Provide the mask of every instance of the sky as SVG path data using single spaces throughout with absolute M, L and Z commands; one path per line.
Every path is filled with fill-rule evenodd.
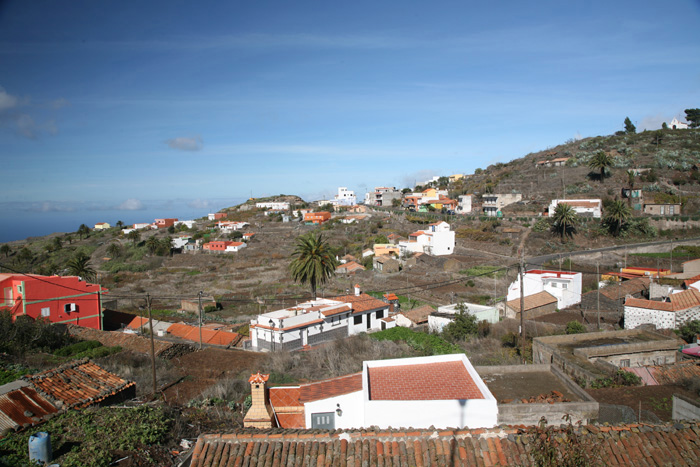
M 655 1 L 528 2 L 414 1 L 265 1 L 189 2 L 173 0 L 149 2 L 0 0 L 0 242 L 76 229 L 82 223 L 151 221 L 157 217 L 195 218 L 253 197 L 295 193 L 308 201 L 332 197 L 339 186 L 347 186 L 361 196 L 375 186 L 407 187 L 436 175 L 466 173 L 552 147 L 571 139 L 615 133 L 628 115 L 639 129 L 656 129 L 689 108 L 700 107 L 700 0 L 679 0 L 671 4 Z

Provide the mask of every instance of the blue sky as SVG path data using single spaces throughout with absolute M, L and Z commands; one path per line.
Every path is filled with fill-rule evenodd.
M 338 186 L 348 186 L 361 195 L 370 187 L 387 185 L 403 187 L 431 176 L 467 172 L 559 144 L 571 138 L 610 134 L 620 129 L 627 115 L 641 128 L 654 129 L 700 103 L 700 1 L 679 0 L 671 5 L 656 1 L 577 2 L 354 1 L 232 2 L 15 1 L 0 1 L 0 151 L 3 179 L 0 200 L 0 241 L 46 233 L 37 228 L 51 212 L 49 231 L 67 229 L 60 223 L 150 220 L 161 212 L 202 215 L 252 196 L 295 193 L 309 200 L 332 196 Z M 23 223 L 34 226 L 23 230 L 7 227 Z

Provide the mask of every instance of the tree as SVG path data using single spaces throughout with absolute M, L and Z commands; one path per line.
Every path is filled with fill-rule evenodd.
M 120 244 L 116 243 L 112 243 L 108 246 L 107 251 L 107 252 L 112 258 L 116 258 L 122 255 L 122 248 Z
M 148 250 L 151 255 L 155 254 L 158 250 L 160 245 L 158 240 L 155 235 L 153 235 L 146 240 L 146 246 Z
M 83 252 L 79 252 L 72 258 L 71 258 L 67 264 L 68 272 L 72 275 L 81 277 L 84 280 L 88 282 L 94 281 L 96 276 L 95 270 L 90 266 L 90 256 L 89 256 Z
M 12 251 L 10 246 L 6 244 L 2 244 L 4 245 L 0 246 L 0 254 L 4 254 L 6 257 L 7 258 L 11 252 Z
M 681 326 L 676 332 L 680 337 L 688 343 L 692 343 L 695 342 L 696 336 L 700 334 L 700 320 L 693 320 L 687 322 Z
M 81 240 L 84 237 L 88 237 L 90 232 L 90 230 L 88 226 L 84 224 L 81 224 L 76 233 L 80 236 Z
M 66 234 L 65 239 L 69 244 L 72 244 L 72 241 L 73 239 L 71 235 L 67 235 Z
M 141 236 L 140 232 L 137 230 L 132 230 L 127 234 L 127 238 L 131 240 L 132 240 L 134 246 L 136 246 Z
M 604 209 L 605 214 L 603 223 L 605 224 L 610 232 L 614 236 L 618 236 L 622 230 L 623 227 L 628 220 L 631 214 L 629 206 L 623 202 L 618 200 L 616 200 L 609 203 Z
M 476 317 L 473 315 L 468 313 L 464 304 L 462 303 L 457 305 L 456 310 L 455 319 L 444 328 L 443 333 L 448 340 L 455 341 L 466 340 L 469 336 L 476 335 L 478 331 L 478 323 Z
M 689 128 L 696 128 L 700 127 L 700 108 L 693 109 L 685 109 L 686 119 L 689 123 Z
M 661 128 L 663 130 L 668 130 L 668 126 L 666 122 L 663 122 Z
M 606 170 L 613 165 L 613 161 L 610 155 L 603 151 L 597 152 L 589 162 L 589 167 L 595 170 L 599 170 L 601 183 L 604 181 L 605 173 Z
M 627 116 L 624 121 L 625 131 L 625 133 L 630 134 L 635 134 L 636 132 L 636 128 L 635 126 Z
M 553 223 L 552 226 L 552 230 L 560 235 L 562 242 L 565 236 L 571 238 L 576 232 L 576 227 L 579 221 L 577 213 L 570 204 L 562 203 L 558 203 L 552 216 Z
M 172 253 L 173 243 L 173 239 L 169 236 L 164 237 L 159 243 L 159 247 L 158 251 L 159 255 L 168 255 Z
M 328 243 L 323 237 L 321 233 L 315 234 L 311 232 L 297 238 L 295 248 L 289 268 L 294 281 L 304 284 L 308 283 L 311 287 L 312 295 L 315 299 L 317 286 L 325 283 L 335 272 L 338 263 Z
M 60 238 L 55 236 L 52 242 L 52 248 L 57 251 L 58 249 L 59 251 L 62 247 L 62 242 Z
M 115 224 L 117 228 L 122 229 L 123 229 L 124 225 L 125 225 L 123 221 L 119 220 Z
M 655 132 L 654 130 L 652 144 L 659 146 L 663 140 L 664 134 L 662 130 L 656 130 Z

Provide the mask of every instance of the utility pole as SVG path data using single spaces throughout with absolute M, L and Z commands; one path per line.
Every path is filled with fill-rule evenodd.
M 600 279 L 599 268 L 599 264 L 597 261 L 596 266 L 596 276 L 597 284 L 596 282 L 597 290 L 597 330 L 600 331 Z
M 670 259 L 670 273 L 673 273 L 673 241 L 671 241 Z
M 524 320 L 524 272 L 525 274 L 523 253 L 521 249 L 520 255 L 519 270 L 520 300 L 520 343 L 521 359 L 524 364 L 525 361 L 524 349 L 525 345 Z
M 203 292 L 201 290 L 198 294 L 198 298 L 199 318 L 199 348 L 201 351 L 202 347 L 202 296 Z
M 157 390 L 156 365 L 154 345 L 154 335 L 152 322 L 151 309 L 151 301 L 150 294 L 147 294 L 146 301 L 148 313 L 150 336 L 151 364 L 152 368 L 152 372 L 153 394 L 155 398 Z

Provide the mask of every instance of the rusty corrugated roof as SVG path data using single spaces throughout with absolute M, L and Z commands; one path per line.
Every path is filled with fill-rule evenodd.
M 30 387 L 25 386 L 8 392 L 0 396 L 0 432 L 9 429 L 14 430 L 19 428 L 36 424 L 58 411 L 56 407 Z

